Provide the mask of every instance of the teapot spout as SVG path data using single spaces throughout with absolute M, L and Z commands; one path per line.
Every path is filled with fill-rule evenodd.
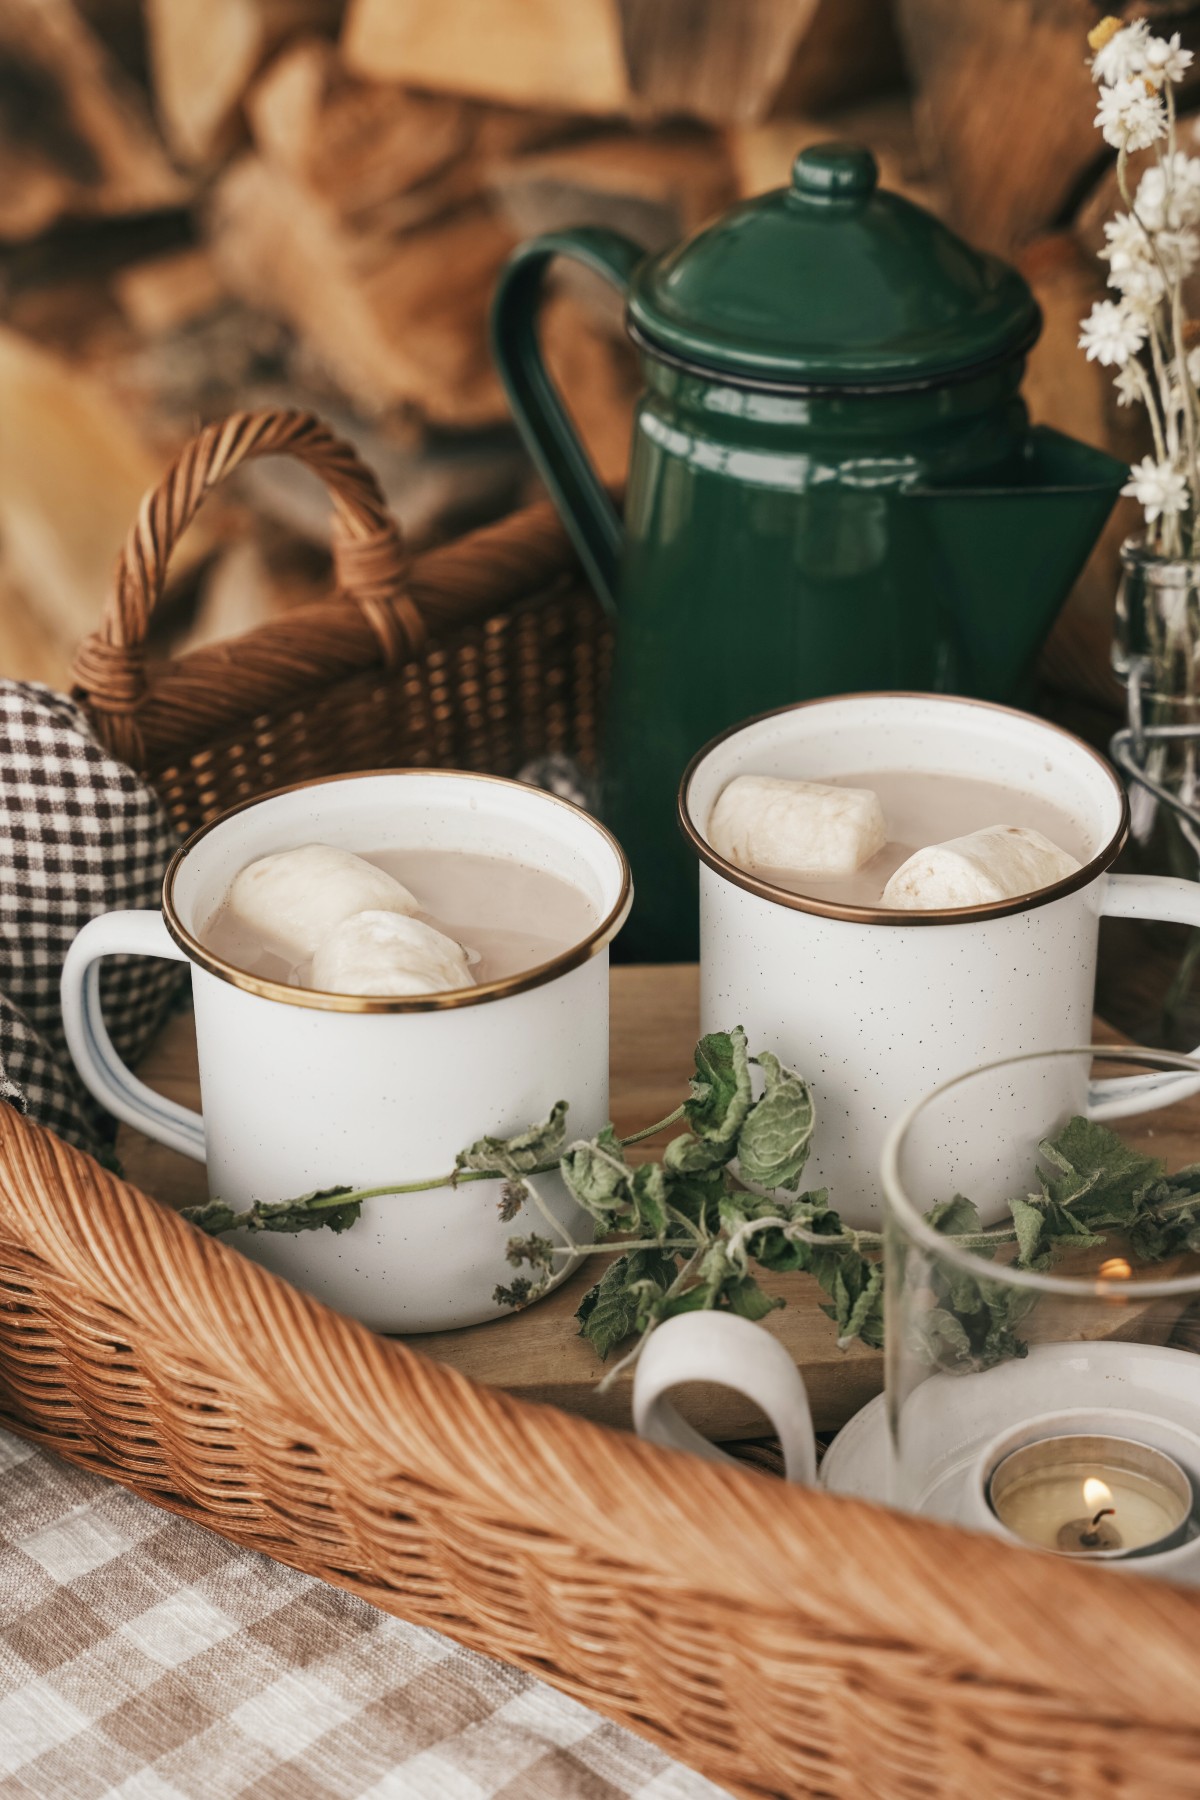
M 926 488 L 910 491 L 917 529 L 940 591 L 937 598 L 960 663 L 951 685 L 986 699 L 1011 700 L 1019 691 L 1070 589 L 1102 531 L 1127 475 L 1126 464 L 1047 427 L 1032 428 L 1021 456 L 1003 482 L 989 488 Z

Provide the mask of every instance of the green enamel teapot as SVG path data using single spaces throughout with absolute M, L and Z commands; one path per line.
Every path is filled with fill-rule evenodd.
M 493 311 L 493 350 L 520 428 L 600 598 L 618 625 L 605 754 L 605 816 L 630 855 L 637 893 L 625 951 L 645 961 L 691 957 L 696 947 L 695 868 L 676 827 L 675 796 L 685 763 L 708 738 L 749 715 L 802 699 L 871 688 L 944 691 L 1004 701 L 1020 698 L 1035 656 L 1110 511 L 1127 471 L 1113 458 L 1048 428 L 1030 426 L 1018 385 L 1042 319 L 1031 290 L 1016 270 L 971 248 L 928 212 L 877 186 L 877 164 L 867 148 L 829 143 L 797 156 L 790 186 L 743 203 L 675 248 L 650 256 L 622 235 L 596 227 L 552 232 L 520 247 L 501 276 Z M 619 288 L 644 371 L 622 518 L 594 471 L 545 368 L 537 338 L 538 305 L 549 265 L 563 255 L 583 263 Z

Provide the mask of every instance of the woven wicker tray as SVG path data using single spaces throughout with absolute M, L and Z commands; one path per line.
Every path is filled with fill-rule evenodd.
M 556 1409 L 516 1400 L 328 1311 L 12 1112 L 0 1107 L 0 1422 L 171 1510 L 542 1676 L 664 1745 L 740 1795 L 880 1796 L 880 1800 L 1036 1795 L 1193 1797 L 1200 1744 L 1200 1593 L 1085 1569 L 909 1517 L 670 1454 Z

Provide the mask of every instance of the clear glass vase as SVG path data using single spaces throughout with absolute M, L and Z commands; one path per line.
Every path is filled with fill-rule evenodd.
M 982 1068 L 935 1089 L 898 1127 L 886 1151 L 886 1400 L 892 1500 L 905 1508 L 1040 1548 L 1200 1583 L 1200 1114 L 1200 1062 L 1168 1053 L 1113 1048 L 1031 1055 Z
M 1117 600 L 1113 667 L 1130 691 L 1132 726 L 1186 728 L 1188 734 L 1173 738 L 1154 738 L 1136 747 L 1138 764 L 1151 781 L 1200 814 L 1200 560 L 1164 557 L 1151 551 L 1141 540 L 1129 539 L 1121 548 L 1122 574 Z M 1157 804 L 1149 788 L 1135 781 L 1133 787 L 1134 834 L 1144 865 L 1195 879 L 1200 852 L 1200 828 L 1171 807 Z

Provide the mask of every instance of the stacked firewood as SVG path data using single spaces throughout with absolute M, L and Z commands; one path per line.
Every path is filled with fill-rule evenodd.
M 803 144 L 833 136 L 870 142 L 888 184 L 941 211 L 974 242 L 1021 259 L 1046 308 L 1046 346 L 1034 356 L 1029 389 L 1036 413 L 1093 441 L 1125 445 L 1104 381 L 1074 351 L 1075 322 L 1100 280 L 1092 255 L 1097 195 L 1108 175 L 1081 46 L 1102 8 L 1088 0 L 198 0 L 0 0 L 0 671 L 62 679 L 70 646 L 95 622 L 115 550 L 144 488 L 199 422 L 245 404 L 313 405 L 353 438 L 378 470 L 409 537 L 425 542 L 507 509 L 532 489 L 487 347 L 487 307 L 500 265 L 522 236 L 568 223 L 605 223 L 657 248 L 744 196 L 781 184 Z M 287 464 L 249 471 L 192 532 L 163 623 L 163 647 L 227 635 L 316 593 L 328 575 L 322 496 Z M 605 479 L 621 478 L 638 375 L 612 296 L 564 273 L 544 317 L 546 351 Z M 1111 548 L 1055 650 L 1066 673 L 1073 658 L 1102 664 L 1112 597 Z M 1158 16 L 1198 10 L 1143 4 Z
M 916 181 L 908 102 L 897 94 L 901 57 L 885 0 L 370 0 L 0 0 L 0 670 L 62 680 L 70 647 L 96 621 L 112 560 L 143 489 L 197 424 L 241 404 L 313 405 L 351 436 L 378 470 L 410 538 L 424 542 L 519 503 L 531 482 L 487 348 L 487 307 L 500 265 L 522 236 L 569 221 L 614 224 L 650 246 L 664 245 L 745 193 L 782 182 L 798 145 L 829 133 L 830 109 L 867 109 L 847 127 L 876 139 L 893 182 Z M 284 463 L 258 466 L 202 517 L 180 561 L 164 642 L 221 637 L 314 594 L 326 576 L 324 499 L 308 479 Z M 637 373 L 611 297 L 564 279 L 545 315 L 546 348 L 606 480 L 623 473 Z

